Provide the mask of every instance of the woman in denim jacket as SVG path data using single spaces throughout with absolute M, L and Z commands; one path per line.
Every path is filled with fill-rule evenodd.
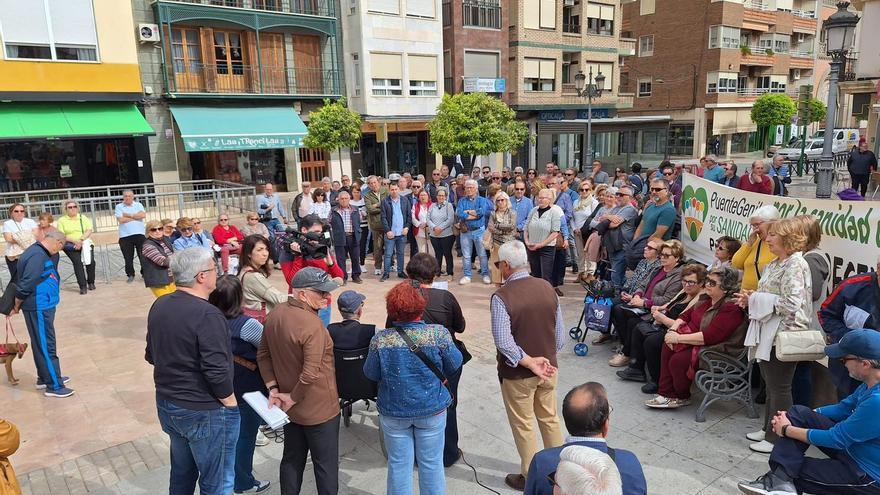
M 462 365 L 462 355 L 455 345 L 448 330 L 440 325 L 426 325 L 421 318 L 427 302 L 412 281 L 407 280 L 394 287 L 386 296 L 386 305 L 389 318 L 394 322 L 394 326 L 380 331 L 373 337 L 364 367 L 365 376 L 379 383 L 378 406 L 388 460 L 387 494 L 413 494 L 412 474 L 414 458 L 418 460 L 419 492 L 423 495 L 441 495 L 445 493 L 445 478 L 443 462 L 444 434 L 446 422 L 446 410 L 453 401 L 450 393 L 441 381 L 409 347 L 397 331 L 401 328 L 445 377 L 454 374 Z

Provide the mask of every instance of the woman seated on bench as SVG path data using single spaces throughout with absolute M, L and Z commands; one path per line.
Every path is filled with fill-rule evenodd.
M 703 346 L 709 346 L 726 354 L 735 355 L 742 350 L 747 319 L 741 308 L 735 303 L 733 296 L 739 289 L 739 275 L 735 269 L 727 267 L 713 270 L 707 276 L 705 284 L 705 294 L 701 296 L 702 302 L 683 312 L 667 332 L 664 340 L 666 345 L 661 350 L 661 368 L 658 395 L 645 403 L 649 408 L 668 409 L 677 408 L 690 404 L 690 390 L 698 364 L 699 352 Z

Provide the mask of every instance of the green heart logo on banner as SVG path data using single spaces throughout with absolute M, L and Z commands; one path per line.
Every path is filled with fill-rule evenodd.
M 689 236 L 692 241 L 697 241 L 707 216 L 709 203 L 707 193 L 705 189 L 701 187 L 695 189 L 689 185 L 683 191 L 681 203 L 682 214 L 684 219 L 685 228 Z

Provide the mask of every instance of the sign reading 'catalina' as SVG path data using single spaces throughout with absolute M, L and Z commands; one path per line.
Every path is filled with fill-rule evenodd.
M 200 137 L 194 136 L 188 136 L 184 137 L 185 147 L 186 151 L 216 151 L 231 150 L 266 149 L 271 149 L 303 146 L 303 137 L 287 135 L 288 136 L 231 136 L 227 137 L 211 136 Z

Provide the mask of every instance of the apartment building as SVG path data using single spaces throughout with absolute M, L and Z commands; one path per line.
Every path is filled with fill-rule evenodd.
M 342 19 L 345 32 L 344 45 L 347 93 L 350 107 L 361 114 L 364 120 L 364 134 L 359 147 L 351 151 L 351 168 L 354 173 L 365 175 L 395 172 L 426 173 L 435 167 L 437 157 L 429 150 L 427 124 L 435 114 L 443 93 L 443 35 L 440 0 L 347 0 L 342 2 L 344 11 Z
M 152 139 L 154 175 L 163 180 L 216 179 L 254 185 L 258 190 L 267 182 L 275 182 L 277 190 L 296 189 L 300 180 L 318 180 L 331 174 L 327 152 L 302 148 L 309 113 L 321 106 L 324 98 L 339 98 L 343 93 L 341 34 L 335 0 L 133 0 L 139 40 L 139 55 L 147 104 L 146 116 L 159 134 Z
M 857 27 L 855 46 L 847 58 L 840 79 L 840 89 L 843 97 L 849 100 L 849 111 L 844 111 L 842 116 L 837 120 L 840 127 L 859 127 L 869 146 L 876 154 L 880 154 L 880 104 L 880 43 L 880 33 L 876 28 L 880 19 L 880 0 L 855 0 L 852 7 L 860 11 L 861 19 Z
M 577 95 L 575 77 L 579 72 L 596 75 L 601 72 L 605 76 L 604 93 L 592 102 L 592 147 L 596 157 L 611 165 L 624 165 L 635 161 L 661 158 L 656 136 L 665 135 L 668 119 L 653 116 L 630 119 L 619 119 L 618 111 L 632 106 L 633 96 L 619 93 L 621 57 L 633 53 L 634 40 L 621 39 L 621 6 L 616 0 L 518 0 L 510 2 L 509 31 L 510 61 L 508 71 L 509 102 L 520 118 L 528 122 L 532 133 L 536 136 L 535 144 L 526 146 L 514 158 L 514 164 L 541 168 L 550 160 L 564 167 L 581 168 L 588 159 L 586 145 L 587 121 L 587 100 Z M 654 141 L 643 148 L 639 145 L 643 140 Z
M 0 191 L 22 191 L 148 182 L 152 181 L 151 164 L 147 136 L 155 133 L 146 121 L 138 104 L 142 97 L 131 5 L 115 0 L 0 0 L 0 156 Z
M 458 1 L 442 0 L 443 38 L 444 91 L 449 94 L 483 92 L 508 101 L 507 77 L 509 62 L 508 24 L 510 10 L 505 2 L 498 0 L 462 0 Z
M 636 53 L 625 61 L 623 85 L 635 94 L 633 107 L 622 112 L 628 115 L 668 114 L 672 119 L 666 144 L 669 155 L 697 157 L 707 152 L 717 152 L 724 155 L 752 151 L 762 148 L 762 134 L 751 121 L 750 110 L 756 98 L 765 93 L 782 93 L 796 97 L 799 86 L 814 83 L 819 7 L 816 0 L 698 0 L 637 0 L 623 4 L 624 34 L 637 40 Z

